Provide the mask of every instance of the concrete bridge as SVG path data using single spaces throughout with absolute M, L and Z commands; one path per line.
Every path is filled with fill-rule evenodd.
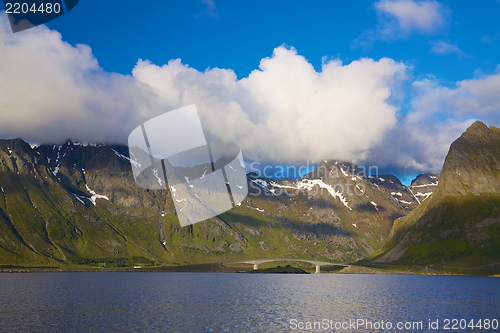
M 223 263 L 254 264 L 254 270 L 258 270 L 258 265 L 264 263 L 277 261 L 300 262 L 304 262 L 309 263 L 316 267 L 316 273 L 320 273 L 320 266 L 342 266 L 346 267 L 350 265 L 344 264 L 328 262 L 312 260 L 302 259 L 277 258 L 271 259 L 261 259 L 247 260 L 235 261 L 225 262 Z

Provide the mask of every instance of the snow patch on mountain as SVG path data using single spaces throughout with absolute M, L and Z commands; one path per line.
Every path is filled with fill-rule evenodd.
M 58 176 L 57 175 L 60 169 L 60 163 L 59 165 L 55 167 L 53 171 L 50 172 L 52 172 L 54 176 Z
M 345 171 L 344 171 L 342 167 L 340 169 L 343 175 L 347 177 L 349 177 L 348 173 Z
M 335 191 L 332 186 L 325 183 L 320 179 L 303 179 L 299 181 L 292 184 L 294 185 L 282 185 L 275 182 L 271 182 L 270 185 L 274 187 L 283 188 L 287 188 L 299 190 L 305 190 L 310 191 L 315 187 L 313 186 L 318 186 L 327 190 L 329 194 L 335 198 L 338 198 L 342 203 L 345 206 L 350 210 L 352 210 L 344 196 L 339 191 Z
M 107 196 L 98 194 L 93 190 L 89 188 L 87 184 L 85 184 L 88 192 L 93 195 L 89 199 L 96 207 L 96 199 L 104 199 L 109 201 L 109 198 Z
M 137 161 L 126 156 L 117 152 L 116 150 L 112 149 L 111 149 L 115 154 L 116 155 L 121 158 L 128 160 L 131 164 L 137 168 L 140 168 L 141 166 L 141 164 L 137 162 Z
M 429 197 L 432 193 L 432 192 L 423 193 L 419 192 L 413 195 L 418 196 L 425 197 L 421 200 L 423 201 Z
M 413 185 L 410 187 L 417 188 L 418 188 L 430 186 L 438 186 L 438 182 L 434 183 L 432 183 L 420 185 Z

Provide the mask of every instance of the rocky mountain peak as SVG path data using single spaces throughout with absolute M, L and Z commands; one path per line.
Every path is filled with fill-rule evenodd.
M 488 136 L 490 133 L 490 129 L 487 125 L 480 121 L 475 121 L 472 125 L 468 127 L 466 131 L 462 134 L 462 137 L 468 138 L 470 140 L 475 138 L 478 139 Z
M 412 179 L 411 186 L 420 186 L 433 184 L 431 185 L 438 185 L 439 173 L 424 173 L 419 175 L 414 179 L 413 180 Z
M 452 195 L 460 195 L 500 192 L 500 129 L 495 127 L 489 127 L 480 121 L 476 121 L 456 140 L 452 144 L 445 161 L 436 193 L 443 196 Z

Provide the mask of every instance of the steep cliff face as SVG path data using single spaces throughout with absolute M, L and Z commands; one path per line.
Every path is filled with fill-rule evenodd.
M 477 195 L 483 193 L 500 193 L 500 129 L 495 127 L 487 127 L 484 123 L 477 121 L 464 132 L 461 137 L 452 143 L 444 164 L 440 179 L 441 185 L 437 189 L 438 196 L 446 196 L 450 195 L 455 196 L 471 194 Z
M 407 216 L 396 220 L 388 240 L 374 256 L 376 262 L 385 262 L 437 264 L 451 263 L 458 265 L 473 267 L 495 264 L 500 258 L 500 129 L 476 122 L 467 129 L 451 146 L 439 178 L 439 182 L 433 194 Z
M 63 144 L 32 147 L 20 139 L 0 141 L 0 265 L 87 265 L 180 264 L 269 257 L 312 258 L 343 262 L 352 262 L 370 255 L 384 242 L 396 218 L 406 215 L 413 208 L 403 199 L 412 200 L 410 191 L 392 175 L 368 176 L 357 166 L 336 161 L 326 161 L 314 172 L 296 180 L 268 180 L 248 174 L 249 195 L 239 206 L 215 218 L 188 227 L 180 228 L 172 198 L 168 190 L 148 190 L 138 187 L 133 179 L 127 147 L 120 145 L 85 145 L 69 141 Z

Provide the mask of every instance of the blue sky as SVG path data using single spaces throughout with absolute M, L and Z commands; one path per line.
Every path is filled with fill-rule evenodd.
M 69 90 L 63 95 L 73 96 L 78 105 L 59 105 L 57 98 L 40 101 L 33 97 L 33 104 L 47 106 L 46 125 L 30 125 L 14 118 L 5 120 L 2 137 L 20 136 L 32 141 L 55 141 L 72 134 L 82 140 L 97 139 L 123 141 L 126 132 L 148 117 L 195 102 L 209 137 L 238 142 L 249 159 L 277 165 L 329 158 L 336 158 L 380 166 L 380 170 L 407 176 L 426 171 L 439 171 L 450 143 L 476 118 L 499 127 L 500 63 L 500 2 L 493 0 L 470 1 L 392 0 L 366 1 L 152 1 L 82 1 L 70 12 L 42 27 L 11 35 L 4 32 L 0 46 L 18 68 L 26 68 L 22 58 L 39 57 L 36 72 L 17 79 L 20 83 L 31 82 L 43 92 L 43 76 L 54 80 L 54 74 L 39 68 L 53 68 L 60 80 L 52 84 Z M 18 105 L 27 110 L 24 118 L 37 118 L 44 110 L 33 111 L 31 105 Z M 63 123 L 69 132 L 62 131 L 61 136 L 48 135 L 53 125 Z M 63 62 L 65 67 L 44 60 L 44 54 Z M 109 100 L 118 101 L 117 111 L 109 112 Z M 4 76 L 13 75 L 10 69 L 0 66 Z M 216 121 L 222 117 L 232 118 L 234 123 Z M 41 43 L 53 43 L 52 49 L 40 47 Z M 247 122 L 245 129 L 229 130 Z M 77 130 L 70 129 L 73 123 L 80 123 Z M 98 93 L 82 93 L 96 88 Z M 295 102 L 286 106 L 287 97 Z M 83 120 L 95 118 L 97 124 Z M 115 117 L 116 123 L 103 120 Z M 323 122 L 330 117 L 338 121 Z M 4 101 L 5 107 L 15 105 Z M 275 125 L 282 120 L 282 128 Z
M 164 64 L 170 59 L 181 58 L 184 63 L 200 71 L 216 67 L 233 69 L 239 78 L 245 77 L 258 66 L 261 59 L 270 56 L 274 48 L 284 44 L 292 46 L 319 71 L 323 57 L 339 58 L 345 63 L 364 57 L 376 59 L 387 57 L 410 64 L 415 77 L 433 75 L 446 84 L 453 84 L 457 81 L 474 77 L 476 72 L 493 73 L 498 65 L 500 26 L 498 22 L 500 3 L 493 0 L 481 0 L 472 5 L 470 1 L 440 1 L 443 7 L 447 7 L 446 22 L 431 32 L 423 32 L 416 29 L 405 37 L 386 41 L 375 40 L 370 47 L 357 45 L 356 41 L 366 30 L 375 30 L 380 21 L 373 1 L 216 1 L 212 10 L 204 2 L 196 0 L 181 0 L 177 1 L 151 0 L 145 4 L 135 1 L 81 1 L 75 11 L 47 24 L 52 29 L 59 31 L 70 44 L 89 44 L 101 67 L 108 71 L 129 74 L 139 58 L 151 60 L 154 64 Z M 443 54 L 431 52 L 436 42 L 445 42 L 458 48 L 460 52 L 453 50 Z

